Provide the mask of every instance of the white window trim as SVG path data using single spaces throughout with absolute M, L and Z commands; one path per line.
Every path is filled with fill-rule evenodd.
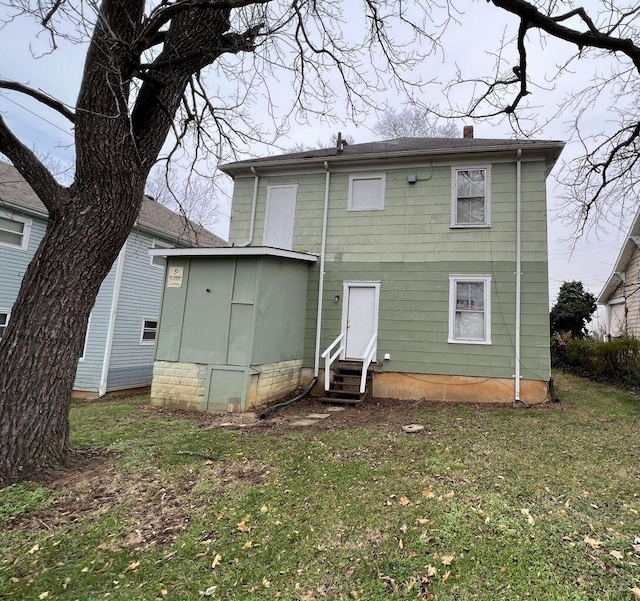
M 7 315 L 7 319 L 5 324 L 4 325 L 5 328 L 8 323 L 9 323 L 11 316 L 11 308 L 1 308 L 0 306 L 0 314 L 5 314 Z M 1 336 L 0 339 L 1 341 Z
M 385 206 L 386 182 L 386 173 L 377 173 L 363 173 L 353 174 L 349 176 L 348 200 L 347 211 L 359 212 L 368 211 L 383 211 Z M 381 191 L 382 207 L 366 207 L 354 208 L 352 207 L 353 193 L 353 187 L 354 181 L 361 180 L 365 180 L 374 179 L 381 179 Z
M 85 336 L 83 350 L 82 355 L 79 360 L 80 363 L 83 363 L 85 361 L 88 344 L 90 327 L 91 323 L 92 314 L 91 313 L 88 319 L 87 328 Z
M 166 258 L 160 257 L 150 256 L 150 265 L 157 268 L 164 269 L 166 268 Z M 158 240 L 154 238 L 152 241 L 151 249 L 159 248 L 160 249 L 167 249 L 174 248 L 170 243 L 166 243 L 163 241 Z M 159 265 L 153 261 L 157 258 L 165 258 L 165 264 Z
M 141 330 L 140 335 L 140 345 L 151 346 L 156 344 L 157 337 L 158 331 L 158 317 L 145 316 L 142 320 Z M 155 329 L 156 337 L 154 340 L 144 340 L 143 336 L 145 329 L 151 329 L 149 328 L 145 328 L 145 321 L 155 321 L 157 325 Z
M 31 219 L 16 215 L 15 214 L 0 210 L 0 217 L 23 223 L 24 225 L 21 246 L 0 241 L 0 246 L 16 249 L 27 250 L 29 241 L 30 233 L 33 221 Z
M 491 164 L 469 164 L 465 165 L 456 165 L 451 167 L 451 228 L 460 229 L 468 229 L 487 228 L 491 227 Z M 481 169 L 485 170 L 485 219 L 483 223 L 479 224 L 461 224 L 457 223 L 457 175 L 458 171 L 471 170 L 479 170 Z
M 490 275 L 479 275 L 451 274 L 449 277 L 449 322 L 448 343 L 457 344 L 466 344 L 491 345 L 491 281 L 492 279 Z M 484 308 L 485 330 L 485 340 L 472 340 L 458 339 L 454 338 L 455 326 L 456 300 L 456 284 L 459 282 L 484 282 Z

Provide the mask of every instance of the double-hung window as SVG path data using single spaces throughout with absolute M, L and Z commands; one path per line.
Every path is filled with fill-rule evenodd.
M 0 341 L 3 336 L 9 320 L 10 314 L 11 313 L 9 309 L 0 309 Z
M 32 221 L 28 219 L 0 211 L 0 245 L 23 249 L 27 248 Z
M 491 313 L 490 309 L 491 287 L 491 276 L 450 275 L 449 317 L 449 343 L 491 344 Z
M 152 318 L 146 317 L 143 318 L 141 334 L 140 341 L 140 345 L 154 345 L 156 340 L 158 324 L 157 318 Z
M 385 174 L 359 174 L 349 176 L 348 207 L 348 211 L 361 211 L 384 210 L 384 206 L 385 186 L 386 178 Z
M 490 227 L 490 166 L 471 166 L 469 167 L 452 167 L 452 211 L 451 226 L 464 228 L 481 227 Z

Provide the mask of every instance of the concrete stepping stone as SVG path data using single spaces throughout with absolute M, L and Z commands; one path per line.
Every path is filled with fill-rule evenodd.
M 345 411 L 345 408 L 343 407 L 330 407 L 326 409 L 326 411 L 332 413 Z
M 325 419 L 330 417 L 329 413 L 324 414 L 320 413 L 313 413 L 306 416 L 308 418 L 319 420 Z
M 407 433 L 414 433 L 419 431 L 424 430 L 424 425 L 418 424 L 410 424 L 408 425 L 402 426 L 402 430 Z
M 292 424 L 289 425 L 296 427 L 301 427 L 313 425 L 318 423 L 318 420 L 314 419 L 301 419 L 290 423 Z

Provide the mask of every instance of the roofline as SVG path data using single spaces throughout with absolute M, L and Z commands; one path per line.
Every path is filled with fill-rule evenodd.
M 153 236 L 159 236 L 177 243 L 190 242 L 182 236 L 175 234 L 146 222 L 137 219 L 132 228 L 149 234 Z M 0 198 L 0 211 L 5 207 L 16 210 L 27 215 L 41 218 L 47 220 L 49 216 L 48 212 L 38 210 L 29 206 L 24 205 L 17 202 Z M 195 229 L 191 228 L 196 239 L 199 235 Z M 189 231 L 189 226 L 185 223 L 185 232 Z M 208 232 L 213 235 L 225 241 L 211 232 Z
M 230 176 L 244 171 L 251 172 L 251 168 L 261 167 L 271 170 L 294 167 L 307 166 L 313 164 L 324 165 L 324 163 L 346 165 L 377 160 L 386 160 L 421 157 L 429 157 L 453 155 L 476 154 L 482 152 L 493 153 L 516 152 L 519 148 L 524 152 L 543 152 L 553 151 L 547 161 L 548 171 L 552 169 L 566 143 L 558 141 L 554 142 L 531 145 L 526 144 L 522 145 L 516 142 L 508 144 L 440 149 L 411 150 L 379 152 L 355 155 L 354 156 L 336 155 L 305 157 L 279 160 L 275 157 L 260 158 L 230 163 L 220 166 L 219 169 Z
M 149 256 L 174 257 L 226 257 L 249 256 L 267 256 L 300 260 L 315 263 L 319 258 L 315 255 L 301 252 L 262 246 L 263 247 L 222 247 L 200 248 L 166 249 L 153 249 L 149 250 Z
M 624 242 L 621 247 L 613 267 L 610 275 L 607 279 L 597 299 L 597 304 L 606 305 L 610 297 L 610 294 L 616 289 L 618 284 L 613 285 L 613 279 L 622 271 L 621 267 L 622 260 L 630 244 L 633 245 L 637 244 L 632 239 L 633 232 L 640 224 L 640 210 L 638 210 L 629 228 Z

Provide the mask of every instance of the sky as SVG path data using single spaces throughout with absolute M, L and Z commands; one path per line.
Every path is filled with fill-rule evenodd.
M 458 87 L 446 94 L 444 87 L 459 71 L 468 78 L 491 76 L 501 38 L 512 39 L 518 29 L 515 17 L 485 2 L 457 1 L 456 20 L 449 23 L 437 52 L 413 67 L 409 76 L 431 82 L 418 99 L 430 104 L 466 103 L 470 96 L 470 87 Z M 563 281 L 575 279 L 583 282 L 588 290 L 597 295 L 609 276 L 630 223 L 629 216 L 614 219 L 610 223 L 575 240 L 573 227 L 559 217 L 564 187 L 556 181 L 557 166 L 548 181 L 549 267 L 551 303 Z M 10 22 L 0 30 L 0 56 L 4 57 L 0 70 L 0 78 L 14 80 L 42 90 L 73 106 L 79 88 L 86 44 L 60 43 L 56 52 L 48 52 L 49 40 L 32 21 L 22 18 Z M 558 104 L 566 93 L 589 84 L 595 73 L 607 73 L 615 57 L 581 61 L 555 83 L 548 81 L 555 68 L 570 56 L 573 49 L 565 43 L 550 39 L 533 42 L 528 57 L 530 77 L 540 86 L 532 87 L 534 111 L 542 124 L 556 112 Z M 0 112 L 19 138 L 54 161 L 65 163 L 73 160 L 73 138 L 69 124 L 58 114 L 15 92 L 0 91 Z M 340 130 L 360 143 L 379 139 L 373 129 L 380 114 L 370 108 L 359 113 L 356 125 L 345 108 L 341 82 L 333 73 L 324 71 L 321 80 L 336 101 L 331 108 L 333 119 L 312 113 L 292 119 L 286 135 L 279 139 L 278 146 L 281 150 L 328 139 Z M 251 120 L 269 133 L 282 123 L 291 104 L 292 88 L 288 72 L 268 72 L 259 65 L 262 82 L 256 81 L 255 101 L 244 106 Z M 579 152 L 579 144 L 570 139 L 570 113 L 552 120 L 536 133 L 536 138 L 568 141 L 561 160 L 569 160 Z M 612 111 L 616 99 L 604 97 L 585 114 L 586 129 L 599 132 L 614 126 Z M 463 125 L 474 125 L 476 138 L 514 137 L 506 119 L 476 121 L 456 120 L 461 131 Z M 366 93 L 369 106 L 401 108 L 398 93 L 381 79 Z M 221 69 L 212 69 L 207 80 L 215 95 L 222 97 L 237 91 L 231 77 Z M 216 200 L 216 220 L 210 227 L 218 236 L 227 237 L 230 209 L 228 200 L 220 193 Z M 364 24 L 360 3 L 349 0 L 345 5 L 344 28 L 348 35 Z M 232 69 L 254 68 L 253 57 L 236 58 Z M 278 153 L 278 148 L 240 148 L 238 158 L 249 157 L 242 151 Z M 375 82 L 373 71 L 364 64 L 356 74 Z M 597 0 L 587 0 L 583 5 L 587 11 L 597 11 L 602 4 Z M 402 43 L 410 40 L 401 28 L 393 32 Z M 515 63 L 515 53 L 505 55 Z M 268 93 L 259 83 L 267 83 Z M 578 25 L 574 19 L 567 24 Z

